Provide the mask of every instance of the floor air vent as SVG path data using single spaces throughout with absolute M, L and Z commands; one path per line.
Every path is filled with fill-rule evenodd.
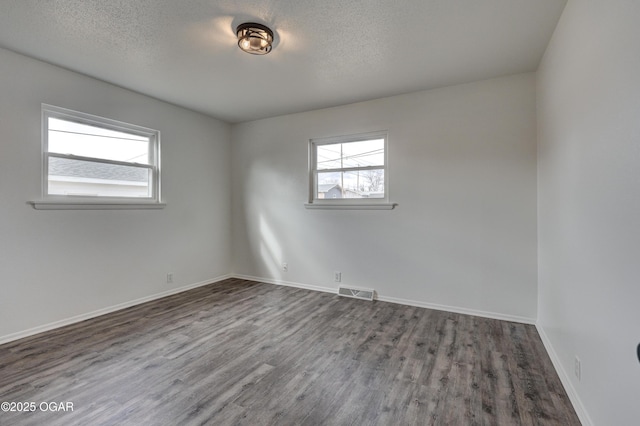
M 360 299 L 365 300 L 372 301 L 374 296 L 374 289 L 366 289 L 350 287 L 342 287 L 342 286 L 338 288 L 338 295 L 348 297 Z

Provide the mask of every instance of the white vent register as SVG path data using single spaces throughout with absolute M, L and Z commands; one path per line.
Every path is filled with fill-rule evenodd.
M 348 297 L 360 299 L 364 300 L 373 301 L 374 295 L 374 289 L 367 289 L 351 287 L 346 287 L 340 286 L 338 289 L 338 295 Z

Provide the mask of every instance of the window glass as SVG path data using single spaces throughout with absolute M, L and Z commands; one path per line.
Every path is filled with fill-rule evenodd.
M 111 130 L 71 121 L 66 121 L 58 118 L 48 117 L 48 152 L 67 154 L 111 160 L 146 164 L 150 164 L 149 151 L 149 137 Z
M 311 158 L 310 183 L 312 190 L 310 197 L 310 202 L 330 199 L 338 201 L 350 199 L 388 200 L 387 187 L 385 180 L 386 168 L 386 150 L 387 138 L 386 133 L 378 132 L 374 134 L 357 135 L 311 140 L 310 145 Z
M 43 105 L 44 135 L 43 139 L 45 180 L 43 190 L 45 197 L 74 197 L 74 202 L 83 196 L 88 200 L 97 197 L 106 197 L 122 199 L 143 199 L 159 202 L 159 132 L 133 125 L 60 108 Z

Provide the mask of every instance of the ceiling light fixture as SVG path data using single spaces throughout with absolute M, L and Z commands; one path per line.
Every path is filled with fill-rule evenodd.
M 238 41 L 238 46 L 244 51 L 251 54 L 262 55 L 269 53 L 272 49 L 273 37 L 273 32 L 267 27 L 263 25 L 255 23 L 245 23 L 238 26 L 236 30 Z

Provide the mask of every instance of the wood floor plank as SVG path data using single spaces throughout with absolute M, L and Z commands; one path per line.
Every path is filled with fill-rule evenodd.
M 534 326 L 375 301 L 369 302 L 299 289 L 272 285 L 234 278 L 126 309 L 0 346 L 0 401 L 29 402 L 73 402 L 73 411 L 0 412 L 0 425 L 284 425 L 554 425 L 571 426 L 580 424 Z

